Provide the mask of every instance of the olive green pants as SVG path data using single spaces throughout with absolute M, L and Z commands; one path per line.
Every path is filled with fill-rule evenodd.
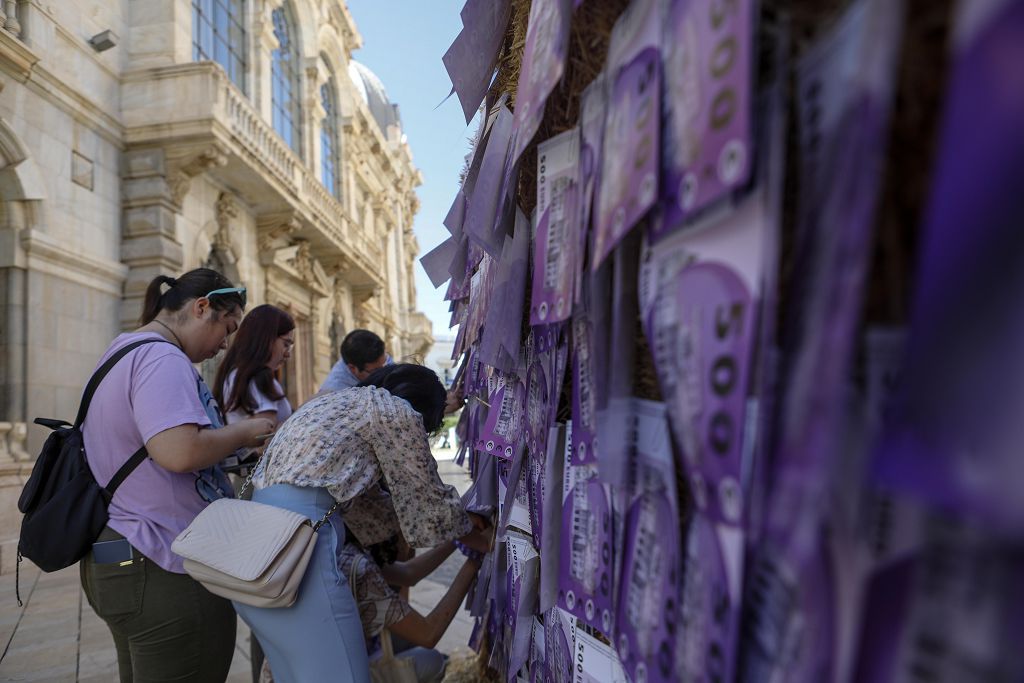
M 91 553 L 80 562 L 81 583 L 90 605 L 111 631 L 117 652 L 121 683 L 150 683 L 176 681 L 223 683 L 227 677 L 234 650 L 237 617 L 231 603 L 210 593 L 188 575 L 168 572 L 136 552 L 137 557 L 128 565 L 94 563 Z M 124 537 L 106 527 L 98 540 L 112 540 Z

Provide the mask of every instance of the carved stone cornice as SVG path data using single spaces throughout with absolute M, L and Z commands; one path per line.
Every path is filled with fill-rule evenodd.
M 0 69 L 10 74 L 20 82 L 26 82 L 31 75 L 34 67 L 40 58 L 20 40 L 7 31 L 0 31 Z M 2 83 L 0 83 L 0 89 L 2 89 Z
M 357 285 L 349 287 L 352 297 L 352 302 L 354 306 L 359 307 L 367 306 L 373 298 L 377 296 L 381 293 L 383 288 L 378 284 L 371 284 L 369 285 Z
M 192 156 L 173 164 L 168 174 L 168 185 L 172 200 L 176 206 L 180 206 L 189 189 L 193 178 L 211 168 L 225 166 L 228 161 L 228 150 L 218 142 L 212 142 L 203 150 Z
M 301 229 L 301 221 L 293 214 L 279 216 L 264 217 L 258 220 L 258 230 L 259 234 L 258 243 L 262 261 L 266 261 L 267 257 L 273 260 L 273 252 L 290 246 L 291 242 L 289 238 Z

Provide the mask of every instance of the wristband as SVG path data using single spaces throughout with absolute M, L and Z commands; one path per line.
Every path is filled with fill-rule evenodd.
M 456 547 L 463 555 L 469 559 L 474 559 L 480 561 L 482 561 L 484 554 L 470 548 L 458 540 L 454 541 Z

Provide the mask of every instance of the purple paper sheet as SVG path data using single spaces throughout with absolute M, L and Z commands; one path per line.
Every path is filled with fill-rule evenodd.
M 548 438 L 548 448 L 544 467 L 543 508 L 545 512 L 541 519 L 540 549 L 543 559 L 541 570 L 539 605 L 540 611 L 545 613 L 556 605 L 558 594 L 561 536 L 561 521 L 558 514 L 552 514 L 547 511 L 561 511 L 563 500 L 563 489 L 567 428 L 566 424 L 557 424 L 551 427 Z M 567 446 L 571 450 L 571 442 Z
M 550 357 L 554 352 L 553 350 L 543 354 L 535 354 L 528 371 L 526 381 L 526 442 L 529 458 L 543 461 L 546 451 L 546 441 L 554 413 L 547 375 L 550 367 Z
M 524 447 L 520 442 L 511 463 L 504 461 L 498 462 L 498 499 L 500 503 L 498 529 L 498 539 L 502 538 L 510 526 L 529 535 L 533 533 L 529 507 L 530 503 L 527 479 L 527 460 Z
M 448 230 L 451 235 L 457 240 L 461 239 L 466 210 L 466 199 L 464 191 L 460 188 L 454 199 L 449 211 L 444 220 L 443 224 Z
M 537 208 L 538 222 L 534 246 L 534 262 L 530 314 L 530 325 L 541 325 L 568 319 L 571 313 L 574 296 L 574 280 L 580 268 L 579 206 L 580 196 L 578 176 L 579 133 L 576 128 L 541 143 L 538 148 L 537 171 Z
M 523 436 L 523 424 L 525 416 L 525 389 L 523 383 L 513 374 L 496 373 L 492 379 L 487 419 L 478 437 L 476 444 L 476 450 L 511 461 Z
M 736 680 L 746 683 L 759 683 L 766 680 L 784 680 L 796 683 L 813 683 L 824 680 L 834 680 L 836 620 L 835 616 L 834 571 L 826 550 L 820 544 L 816 551 L 804 559 L 799 567 L 792 566 L 789 559 L 769 552 L 762 552 L 753 564 L 744 606 L 741 652 Z
M 671 0 L 667 10 L 663 41 L 664 77 L 661 212 L 651 231 L 652 239 L 657 240 L 692 216 L 747 182 L 752 171 L 751 128 L 754 0 L 740 0 L 711 7 L 689 0 Z
M 752 345 L 756 329 L 755 303 L 746 285 L 729 265 L 716 262 L 702 262 L 684 268 L 661 294 L 648 324 L 661 385 L 669 404 L 673 428 L 682 453 L 696 508 L 715 521 L 735 525 L 741 524 L 746 510 L 742 471 L 743 440 L 751 366 L 754 360 Z
M 787 333 L 793 353 L 783 387 L 778 446 L 767 474 L 765 531 L 751 558 L 739 680 L 753 682 L 773 677 L 800 682 L 830 679 L 839 656 L 836 634 L 841 622 L 834 558 L 825 544 L 827 488 L 841 466 L 848 380 L 876 205 L 903 13 L 902 3 L 889 0 L 862 0 L 852 5 L 832 30 L 808 51 L 798 68 L 802 145 L 799 163 L 801 198 L 797 249 L 805 260 L 794 267 L 805 274 L 789 301 L 799 313 L 796 326 Z
M 495 69 L 499 51 L 502 45 L 511 10 L 510 0 L 467 0 L 461 12 L 464 27 L 442 59 L 460 101 L 467 123 L 472 119 L 485 96 Z
M 545 643 L 545 626 L 539 617 L 534 617 L 533 620 L 532 640 L 529 665 L 530 673 L 529 683 L 545 683 L 545 671 L 544 673 L 546 648 Z
M 675 593 L 677 578 L 681 570 L 679 512 L 675 491 L 675 468 L 665 409 L 662 404 L 637 401 L 637 423 L 634 431 L 635 471 L 634 482 L 636 491 L 624 518 L 622 565 L 617 597 L 615 645 L 626 672 L 634 680 L 668 683 L 675 680 L 675 632 L 677 617 L 677 602 L 665 598 Z
M 792 567 L 802 567 L 801 553 L 815 554 L 816 532 L 795 532 L 801 525 L 814 529 L 822 512 L 818 495 L 838 455 L 842 405 L 860 311 L 864 278 L 870 253 L 874 213 L 881 177 L 878 170 L 883 159 L 901 27 L 902 6 L 890 0 L 863 0 L 851 6 L 842 20 L 807 54 L 798 71 L 798 86 L 804 95 L 802 117 L 820 143 L 802 150 L 801 183 L 809 196 L 801 216 L 803 239 L 811 239 L 814 268 L 791 299 L 801 310 L 783 401 L 779 452 L 771 478 L 773 491 L 768 522 L 769 534 L 788 541 Z
M 1024 53 L 1024 4 L 1017 2 L 991 3 L 987 20 L 964 3 L 964 26 L 947 96 L 941 145 L 922 237 L 904 376 L 893 405 L 893 419 L 874 461 L 874 477 L 879 483 L 957 515 L 976 520 L 1017 539 L 1024 534 L 1024 461 L 1021 456 L 1024 360 L 1024 317 L 1019 312 L 1024 286 L 1024 240 L 1021 180 L 1024 175 L 1024 101 L 1019 76 Z
M 566 468 L 565 477 L 570 489 L 563 502 L 558 605 L 592 627 L 610 636 L 614 624 L 612 508 L 607 487 L 599 482 L 591 468 L 571 466 Z
M 516 372 L 522 341 L 522 331 L 521 324 L 525 302 L 529 263 L 529 249 L 530 237 L 528 223 L 522 212 L 517 209 L 516 228 L 513 237 L 505 237 L 505 245 L 495 269 L 491 300 L 499 305 L 488 306 L 480 348 L 480 358 L 484 363 L 508 373 Z
M 458 244 L 450 237 L 422 257 L 420 261 L 428 277 L 435 288 L 439 287 L 450 278 L 449 267 L 455 257 Z
M 628 679 L 614 650 L 609 646 L 582 629 L 577 629 L 575 644 L 575 672 L 574 683 L 627 683 Z
M 580 270 L 576 279 L 575 300 L 578 304 L 582 299 L 583 284 L 586 276 L 584 269 L 584 257 L 590 240 L 595 190 L 599 183 L 605 122 L 607 106 L 606 77 L 602 71 L 581 94 L 579 173 L 581 189 L 578 250 Z
M 534 136 L 543 117 L 545 103 L 550 92 L 562 77 L 568 45 L 569 28 L 572 14 L 571 0 L 535 0 L 531 3 L 525 45 L 517 88 L 515 111 L 515 137 L 510 163 L 515 164 Z
M 495 260 L 485 254 L 477 270 L 469 279 L 470 294 L 468 298 L 468 307 L 464 326 L 460 326 L 460 334 L 465 328 L 465 337 L 462 343 L 467 347 L 473 346 L 477 342 L 491 299 L 494 279 L 497 268 Z
M 529 539 L 520 535 L 510 535 L 506 540 L 508 551 L 509 573 L 511 578 L 510 605 L 513 612 L 512 626 L 513 634 L 507 672 L 509 680 L 527 663 L 530 653 L 530 646 L 537 601 L 538 579 L 540 560 Z
M 1024 565 L 1018 552 L 993 544 L 989 534 L 935 516 L 929 521 L 917 552 L 909 554 L 877 573 L 872 579 L 855 680 L 889 683 L 919 679 L 924 673 L 937 680 L 973 683 L 1022 680 L 1024 665 L 1019 655 L 1022 599 L 1024 595 L 1019 578 Z
M 500 257 L 505 237 L 503 223 L 506 162 L 512 133 L 513 114 L 501 103 L 494 124 L 487 138 L 479 173 L 468 199 L 464 228 L 471 241 L 494 258 Z
M 604 482 L 621 487 L 628 486 L 630 446 L 627 436 L 633 416 L 630 406 L 632 401 L 635 370 L 636 338 L 636 322 L 639 316 L 638 281 L 640 234 L 636 233 L 625 240 L 615 256 L 613 264 L 612 311 L 610 328 L 606 328 L 610 334 L 609 357 L 610 365 L 606 372 L 607 405 L 602 409 L 599 393 L 595 392 L 597 399 L 598 448 L 594 449 L 597 455 L 599 475 Z M 599 323 L 595 320 L 594 329 L 596 338 Z
M 595 270 L 654 204 L 657 198 L 659 165 L 661 56 L 659 52 L 660 34 L 660 3 L 656 0 L 635 0 L 622 15 L 613 30 L 608 63 L 610 89 L 604 135 L 600 184 L 597 190 L 591 267 Z
M 545 673 L 544 682 L 549 683 L 574 683 L 574 666 L 575 658 L 574 654 L 576 625 L 575 617 L 554 606 L 545 615 Z
M 597 462 L 596 444 L 597 424 L 597 412 L 593 384 L 594 380 L 593 327 L 589 316 L 587 296 L 581 305 L 577 307 L 572 320 L 572 422 L 573 432 L 572 439 L 574 447 L 573 462 L 578 465 L 593 464 Z
M 529 457 L 527 463 L 526 482 L 528 498 L 528 510 L 533 542 L 538 551 L 543 547 L 544 501 L 546 488 L 545 475 L 546 461 L 542 458 Z

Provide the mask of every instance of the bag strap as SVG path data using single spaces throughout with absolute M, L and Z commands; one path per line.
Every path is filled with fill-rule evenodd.
M 236 495 L 240 498 L 251 484 L 254 476 L 259 466 L 264 463 L 265 450 L 260 456 L 256 463 L 253 464 L 246 479 Z M 340 504 L 336 499 L 332 506 L 323 516 L 319 521 L 313 523 L 312 528 L 315 533 L 327 522 L 330 517 L 338 508 Z
M 129 353 L 142 345 L 159 342 L 171 343 L 163 339 L 144 339 L 130 343 L 116 352 L 94 373 L 86 387 L 74 425 L 74 429 L 80 429 L 86 415 L 93 396 L 100 383 L 114 366 Z M 110 481 L 102 490 L 107 503 L 111 501 L 116 491 L 123 482 L 149 455 L 144 444 L 119 468 Z
M 172 343 L 164 339 L 146 339 L 133 342 L 115 352 L 92 376 L 85 389 L 74 425 L 74 429 L 80 429 L 85 417 L 94 394 L 100 383 L 114 366 L 131 351 L 145 344 L 160 342 Z
M 148 452 L 144 444 L 121 466 L 103 490 L 107 499 L 108 504 L 112 499 L 116 491 L 121 484 L 148 456 Z
M 380 637 L 380 641 L 382 649 L 382 660 L 387 661 L 393 660 L 395 659 L 390 631 L 386 628 L 384 628 L 381 633 Z

